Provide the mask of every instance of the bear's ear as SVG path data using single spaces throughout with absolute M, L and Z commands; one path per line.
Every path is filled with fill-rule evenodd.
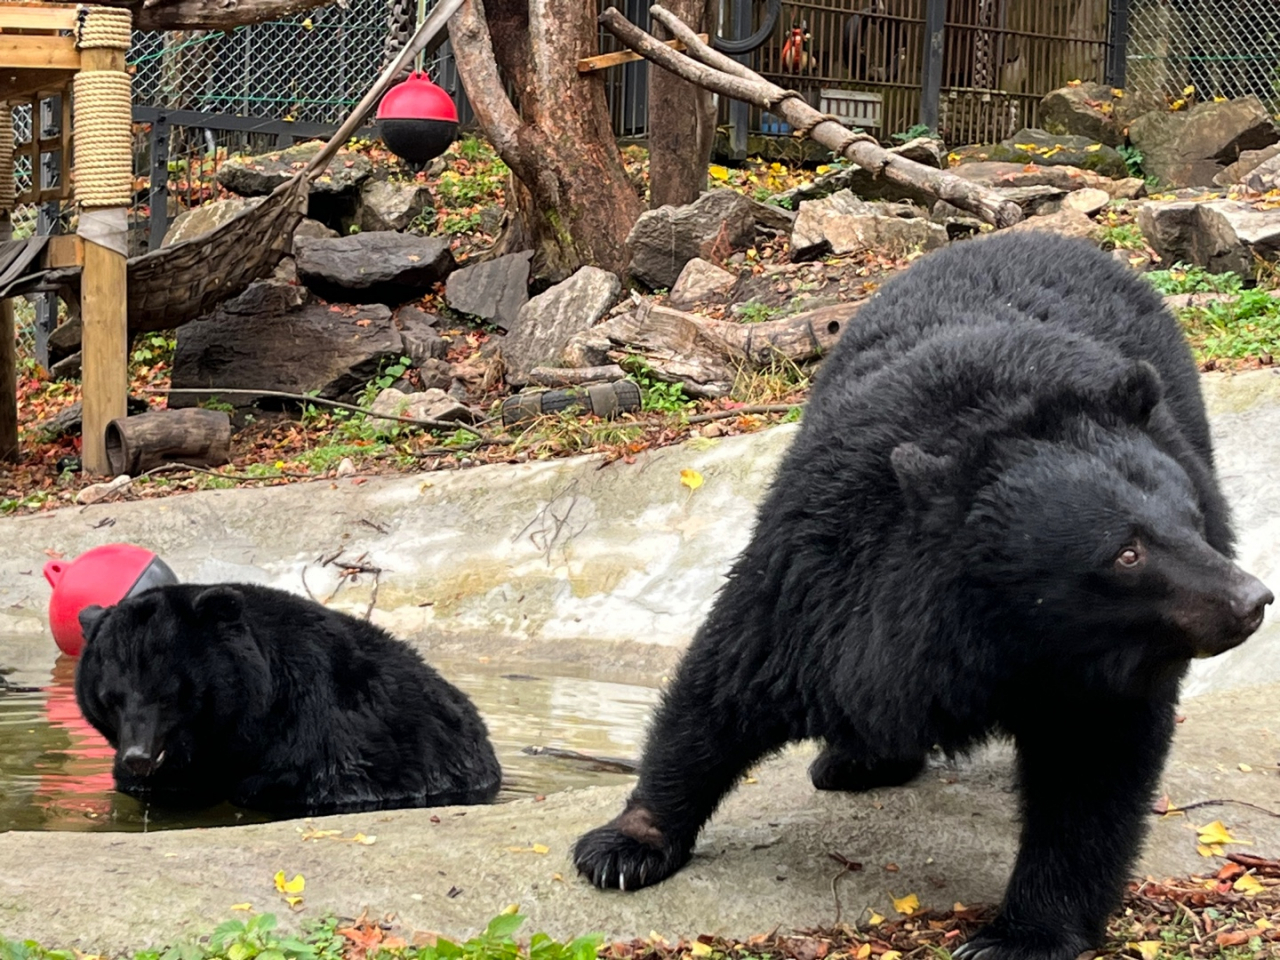
M 218 585 L 203 591 L 196 596 L 193 603 L 193 611 L 199 619 L 210 623 L 221 622 L 234 622 L 240 620 L 243 610 L 243 595 L 232 586 Z
M 99 624 L 106 612 L 105 608 L 99 605 L 89 605 L 80 610 L 78 617 L 83 637 L 87 641 L 95 627 Z
M 910 509 L 923 517 L 943 511 L 952 514 L 957 508 L 955 481 L 957 466 L 955 458 L 949 455 L 938 456 L 928 453 L 915 443 L 903 443 L 894 448 L 890 456 L 890 463 Z
M 1141 427 L 1146 426 L 1153 411 L 1163 397 L 1163 383 L 1157 370 L 1148 361 L 1141 360 L 1128 364 L 1107 392 L 1106 401 L 1109 408 L 1121 416 L 1125 422 Z

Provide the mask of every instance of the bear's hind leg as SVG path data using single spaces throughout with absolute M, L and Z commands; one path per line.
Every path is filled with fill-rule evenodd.
M 831 791 L 860 792 L 877 788 L 899 786 L 909 783 L 921 774 L 925 766 L 925 758 L 866 761 L 853 757 L 835 744 L 828 743 L 809 768 L 809 774 L 814 787 L 819 790 Z
M 1173 732 L 1173 702 L 1082 697 L 1024 707 L 1022 721 L 1009 725 L 1017 745 L 1023 812 L 1020 848 L 999 916 L 953 955 L 959 960 L 1073 960 L 1082 952 L 1100 945 L 1109 913 L 1119 905 L 1125 880 L 1139 849 L 1152 796 Z

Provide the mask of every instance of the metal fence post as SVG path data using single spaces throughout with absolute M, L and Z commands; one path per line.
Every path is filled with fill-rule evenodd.
M 33 334 L 36 360 L 47 370 L 50 365 L 48 339 L 58 324 L 57 295 L 50 293 L 41 293 L 33 296 L 35 315 Z M 62 116 L 61 96 L 56 96 L 39 100 L 39 117 L 32 117 L 32 136 L 39 138 L 51 138 L 59 136 Z M 60 186 L 61 165 L 56 154 L 40 157 L 40 168 L 31 172 L 37 189 Z M 38 235 L 53 235 L 61 232 L 60 205 L 57 200 L 39 205 L 36 229 Z
M 938 133 L 940 94 L 943 64 L 946 9 L 946 0 L 926 0 L 920 119 L 920 123 L 934 133 Z
M 735 99 L 730 102 L 729 110 L 730 130 L 730 152 L 734 160 L 745 160 L 748 150 L 749 104 Z M 750 36 L 752 32 L 752 21 L 750 0 L 730 0 L 730 20 L 733 26 L 733 37 L 738 39 Z M 735 59 L 750 67 L 751 53 L 738 55 Z
M 1126 60 L 1129 35 L 1129 0 L 1112 0 L 1109 20 L 1108 55 L 1106 67 L 1106 82 L 1113 87 L 1124 87 L 1126 75 Z
M 160 250 L 168 227 L 168 189 L 170 124 L 165 113 L 159 113 L 151 123 L 150 140 L 150 168 L 148 201 L 149 205 L 149 228 L 148 251 Z

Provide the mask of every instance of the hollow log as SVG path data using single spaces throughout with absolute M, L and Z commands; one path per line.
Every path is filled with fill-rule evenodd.
M 227 463 L 230 458 L 231 421 L 226 412 L 196 408 L 154 411 L 111 421 L 106 430 L 106 450 L 111 474 L 136 476 L 161 464 L 176 462 L 196 466 L 215 467 Z

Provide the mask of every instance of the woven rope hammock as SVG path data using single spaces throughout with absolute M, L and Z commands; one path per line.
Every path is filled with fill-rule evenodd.
M 274 190 L 268 197 L 209 232 L 128 260 L 128 327 L 131 332 L 171 329 L 208 313 L 221 302 L 243 291 L 249 284 L 268 275 L 290 251 L 293 234 L 305 214 L 311 181 L 322 174 L 340 147 L 353 135 L 390 85 L 421 50 L 428 50 L 445 40 L 444 26 L 464 0 L 441 0 L 414 35 L 332 137 L 300 173 Z M 44 289 L 51 283 L 73 283 L 79 270 L 55 270 L 42 275 Z M 117 24 L 111 24 L 111 32 L 98 42 L 119 43 Z M 2 131 L 13 125 L 0 123 L 0 160 L 6 147 Z M 125 128 L 123 157 L 128 158 L 129 129 Z M 0 182 L 0 195 L 7 186 Z

